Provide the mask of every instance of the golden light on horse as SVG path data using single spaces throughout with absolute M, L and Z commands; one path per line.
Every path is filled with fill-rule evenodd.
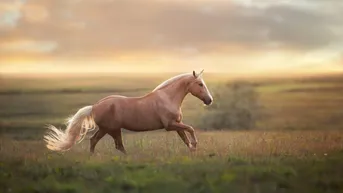
M 203 70 L 199 73 L 194 72 L 178 75 L 167 80 L 160 84 L 151 92 L 139 97 L 130 97 L 118 95 L 112 95 L 101 99 L 95 104 L 81 108 L 76 114 L 68 119 L 66 131 L 58 129 L 52 125 L 48 126 L 49 132 L 43 137 L 47 144 L 47 148 L 56 151 L 65 151 L 70 149 L 73 145 L 82 141 L 87 133 L 92 130 L 98 129 L 90 140 L 90 152 L 93 153 L 96 145 L 101 138 L 108 134 L 114 139 L 116 149 L 126 154 L 126 151 L 123 145 L 121 128 L 136 132 L 149 131 L 163 129 L 167 131 L 176 131 L 182 140 L 188 147 L 191 151 L 195 151 L 198 143 L 194 128 L 182 122 L 182 115 L 181 106 L 185 98 L 189 93 L 202 101 L 205 105 L 209 105 L 214 101 L 202 77 Z M 189 139 L 185 132 L 190 134 L 191 138 Z

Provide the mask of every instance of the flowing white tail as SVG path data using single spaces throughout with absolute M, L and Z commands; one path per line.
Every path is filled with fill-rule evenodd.
M 85 137 L 87 132 L 93 130 L 97 127 L 92 116 L 92 106 L 87 106 L 78 110 L 76 114 L 67 119 L 67 127 L 65 131 L 56 128 L 55 126 L 51 125 L 48 126 L 49 131 L 47 135 L 44 136 L 44 139 L 47 143 L 47 148 L 51 150 L 58 151 L 66 151 L 70 149 L 75 143 L 80 143 Z

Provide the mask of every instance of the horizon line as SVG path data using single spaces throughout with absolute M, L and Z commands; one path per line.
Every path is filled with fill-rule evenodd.
M 130 76 L 135 75 L 145 76 L 152 75 L 154 76 L 170 74 L 179 74 L 184 73 L 189 71 L 179 71 L 149 72 L 122 71 L 124 72 L 90 72 L 92 73 L 86 72 L 54 72 L 34 73 L 28 72 L 30 73 L 24 72 L 0 72 L 0 77 L 20 77 L 24 78 L 35 77 L 39 78 L 40 77 L 67 77 L 74 76 L 78 77 L 97 76 L 126 75 Z M 266 73 L 267 74 L 261 73 L 251 74 L 223 72 L 214 72 L 208 71 L 210 72 L 204 72 L 205 75 L 208 74 L 212 76 L 215 75 L 224 76 L 227 78 L 249 79 L 250 78 L 303 78 L 310 77 L 333 76 L 343 75 L 343 72 L 327 72 L 319 73 L 321 72 L 307 73 L 272 73 L 274 74 Z

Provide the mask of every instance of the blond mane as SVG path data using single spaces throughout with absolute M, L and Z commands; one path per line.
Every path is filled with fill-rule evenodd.
M 192 75 L 193 77 L 192 73 L 185 73 L 183 74 L 177 75 L 166 80 L 157 86 L 152 92 L 153 92 L 173 83 L 184 77 Z

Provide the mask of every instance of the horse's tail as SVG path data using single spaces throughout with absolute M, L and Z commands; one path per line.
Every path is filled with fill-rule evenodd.
M 52 125 L 48 125 L 48 129 L 49 129 L 48 133 L 44 137 L 44 139 L 47 143 L 46 147 L 51 150 L 58 151 L 66 151 L 70 149 L 75 143 L 80 143 L 85 137 L 87 132 L 93 130 L 97 127 L 94 121 L 92 114 L 92 106 L 86 106 L 78 110 L 76 114 L 67 119 L 67 127 L 65 131 L 58 129 Z

